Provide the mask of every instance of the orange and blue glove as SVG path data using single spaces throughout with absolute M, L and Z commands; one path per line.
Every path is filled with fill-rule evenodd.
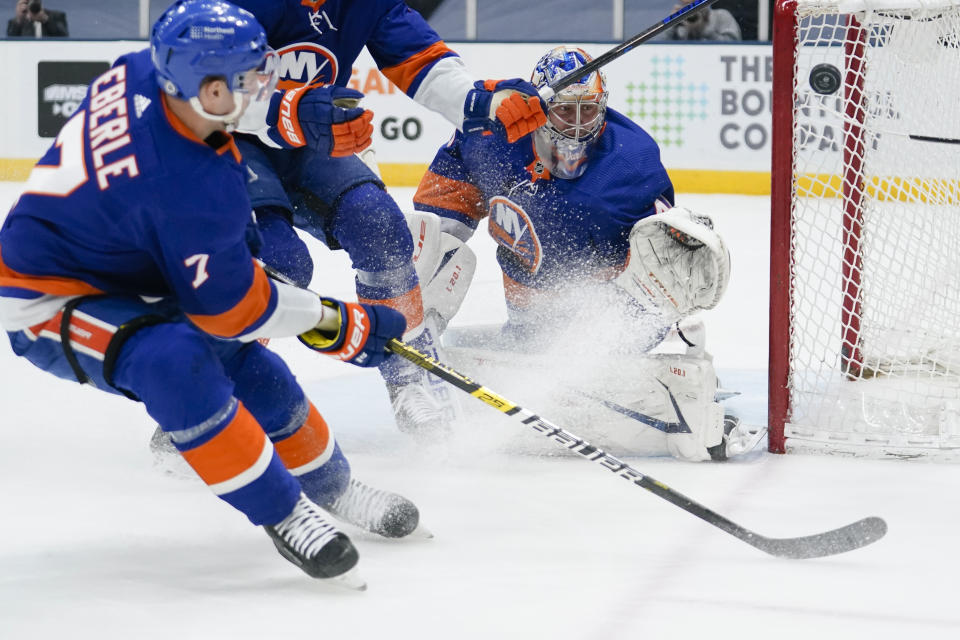
M 266 120 L 269 127 L 267 134 L 275 143 L 285 148 L 309 147 L 324 152 L 333 157 L 345 157 L 363 150 L 371 144 L 373 129 L 372 122 L 373 112 L 356 106 L 364 94 L 348 88 L 331 85 L 320 87 L 306 85 L 275 94 L 272 98 Z
M 338 321 L 335 329 L 322 329 L 318 327 L 299 335 L 299 340 L 312 349 L 346 362 L 363 367 L 377 366 L 393 354 L 385 349 L 387 344 L 392 338 L 400 339 L 406 328 L 405 316 L 393 309 L 382 305 L 373 305 L 345 302 L 328 298 L 321 298 L 322 304 L 328 309 L 338 314 Z
M 464 106 L 464 120 L 463 129 L 465 133 L 494 130 L 504 136 L 511 144 L 547 123 L 546 106 L 539 96 L 537 89 L 529 82 L 517 78 L 508 80 L 493 80 L 479 81 L 474 84 L 475 88 L 468 93 Z

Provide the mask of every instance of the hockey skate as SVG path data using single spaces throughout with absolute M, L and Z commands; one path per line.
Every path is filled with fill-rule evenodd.
M 387 538 L 402 538 L 416 533 L 415 537 L 432 538 L 432 534 L 419 524 L 419 511 L 411 501 L 397 494 L 373 488 L 351 477 L 346 489 L 326 510 L 342 521 L 360 528 Z
M 390 401 L 398 428 L 403 432 L 432 441 L 452 434 L 453 425 L 460 417 L 460 406 L 454 394 L 456 388 L 435 376 L 398 356 L 383 364 L 380 369 L 385 381 Z M 428 314 L 423 332 L 408 343 L 416 349 L 441 362 L 443 358 L 434 339 L 436 318 L 432 314 Z
M 356 573 L 355 567 L 358 561 L 358 553 L 348 537 L 337 529 L 327 518 L 322 510 L 301 493 L 291 513 L 278 524 L 264 527 L 281 555 L 312 577 L 320 579 L 330 579 L 343 586 L 364 591 L 367 585 Z
M 730 457 L 750 452 L 757 446 L 767 433 L 766 427 L 751 426 L 744 424 L 738 416 L 730 414 L 724 414 L 723 438 L 720 444 L 707 449 L 713 461 L 725 461 Z
M 397 425 L 401 431 L 415 436 L 429 438 L 450 436 L 452 423 L 456 418 L 456 410 L 436 396 L 426 376 L 418 376 L 419 379 L 403 384 L 395 384 L 387 383 L 387 389 Z M 439 390 L 450 394 L 446 389 Z

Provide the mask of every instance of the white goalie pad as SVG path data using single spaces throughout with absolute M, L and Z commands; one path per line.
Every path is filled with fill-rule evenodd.
M 709 354 L 688 352 L 639 356 L 632 354 L 624 356 L 608 355 L 596 360 L 572 359 L 566 349 L 545 353 L 523 353 L 497 349 L 503 343 L 496 326 L 452 328 L 444 337 L 444 351 L 453 367 L 492 389 L 508 390 L 522 406 L 540 411 L 560 426 L 568 425 L 577 435 L 615 455 L 672 456 L 685 461 L 705 461 L 723 458 L 711 454 L 710 449 L 724 443 L 724 410 L 716 373 Z M 545 449 L 539 438 L 524 433 L 517 436 L 518 442 L 511 444 L 511 449 L 549 455 L 558 453 Z M 726 451 L 726 457 L 749 451 L 756 440 Z
M 404 214 L 414 242 L 413 261 L 421 287 L 425 315 L 433 315 L 437 317 L 438 329 L 441 333 L 460 307 L 472 280 L 476 269 L 476 256 L 468 246 L 452 235 L 441 231 L 440 219 L 435 213 L 416 211 Z
M 728 283 L 730 271 L 729 253 L 722 239 L 713 229 L 713 222 L 708 216 L 693 213 L 681 207 L 676 207 L 645 218 L 635 224 L 629 235 L 630 248 L 627 265 L 615 282 L 632 295 L 646 307 L 651 305 L 661 312 L 668 322 L 683 318 L 698 310 L 713 309 L 721 299 Z
M 711 460 L 709 449 L 721 444 L 723 440 L 724 414 L 722 405 L 716 401 L 717 379 L 712 362 L 708 359 L 685 356 L 651 356 L 659 361 L 659 372 L 649 390 L 647 414 L 663 419 L 669 426 L 667 433 L 667 448 L 671 455 L 682 460 L 693 461 Z

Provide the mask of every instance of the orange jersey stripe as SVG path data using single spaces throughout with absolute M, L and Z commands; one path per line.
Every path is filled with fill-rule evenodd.
M 308 416 L 303 425 L 289 437 L 274 443 L 274 447 L 286 467 L 292 470 L 312 462 L 325 455 L 329 446 L 332 446 L 329 427 L 319 412 L 312 403 L 310 403 Z
M 414 202 L 429 206 L 457 212 L 476 220 L 482 219 L 487 213 L 483 206 L 483 195 L 479 188 L 467 182 L 452 179 L 432 172 L 428 170 L 422 179 L 414 196 Z
M 409 330 L 420 325 L 423 321 L 423 305 L 422 294 L 420 285 L 418 285 L 406 293 L 393 298 L 376 300 L 363 298 L 359 298 L 359 302 L 366 304 L 378 304 L 390 307 L 403 314 L 406 320 L 406 330 Z
M 419 72 L 429 64 L 441 58 L 452 51 L 443 41 L 437 41 L 421 51 L 411 56 L 401 63 L 381 70 L 384 75 L 399 88 L 406 93 Z
M 193 449 L 182 452 L 183 457 L 204 481 L 207 485 L 215 485 L 232 479 L 251 468 L 261 458 L 265 445 L 269 445 L 266 435 L 256 420 L 242 404 L 238 403 L 237 413 L 226 427 L 212 439 Z
M 42 293 L 61 296 L 84 295 L 90 295 L 104 293 L 99 289 L 79 280 L 70 278 L 50 276 L 34 276 L 21 273 L 6 266 L 0 253 L 0 286 L 15 287 L 23 288 Z
M 270 283 L 263 269 L 258 265 L 254 263 L 254 276 L 252 285 L 245 296 L 231 309 L 220 314 L 212 315 L 202 315 L 188 314 L 189 319 L 203 330 L 213 335 L 227 337 L 239 335 L 248 327 L 254 324 L 266 311 L 270 302 L 271 290 Z
M 165 116 L 172 127 L 177 133 L 190 140 L 204 145 L 203 140 L 198 137 L 193 131 L 186 126 L 180 118 L 176 116 L 170 108 L 167 95 L 161 91 L 160 96 Z
M 226 153 L 230 153 L 235 161 L 239 164 L 242 160 L 242 156 L 234 138 L 228 133 L 224 132 L 224 136 L 226 136 L 226 142 L 218 148 L 216 149 L 217 155 L 223 155 Z

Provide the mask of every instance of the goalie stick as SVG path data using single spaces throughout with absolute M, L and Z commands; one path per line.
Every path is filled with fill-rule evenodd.
M 840 528 L 812 535 L 792 538 L 773 538 L 762 536 L 734 522 L 638 470 L 586 441 L 512 402 L 401 341 L 393 339 L 386 344 L 389 350 L 442 379 L 506 415 L 516 419 L 563 447 L 652 493 L 729 534 L 772 556 L 793 559 L 806 559 L 833 555 L 857 549 L 875 542 L 884 536 L 887 530 L 886 522 L 878 517 L 868 517 Z M 260 262 L 266 273 L 273 278 L 292 286 L 296 286 L 290 279 L 274 269 Z
M 552 84 L 540 89 L 540 97 L 546 101 L 553 97 L 558 92 L 630 51 L 636 46 L 649 40 L 680 21 L 714 4 L 717 0 L 694 0 L 667 17 L 601 55 Z

